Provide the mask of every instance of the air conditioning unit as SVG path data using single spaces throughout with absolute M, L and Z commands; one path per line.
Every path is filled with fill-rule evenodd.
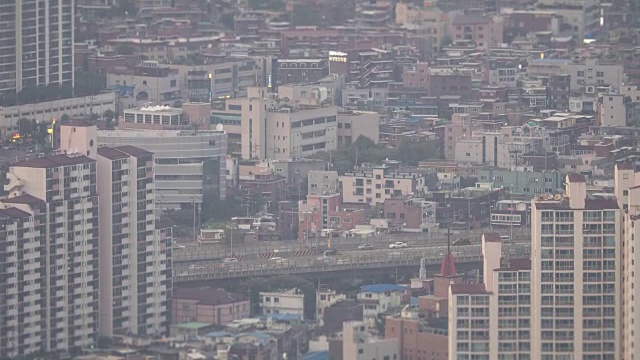
M 595 87 L 593 86 L 588 86 L 587 85 L 586 90 L 585 92 L 588 93 L 595 93 Z

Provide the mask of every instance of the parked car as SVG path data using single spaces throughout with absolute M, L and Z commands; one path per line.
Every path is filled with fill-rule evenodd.
M 333 249 L 329 250 L 325 250 L 323 253 L 324 256 L 329 256 L 337 254 L 337 250 Z
M 404 242 L 398 241 L 400 242 L 396 242 L 388 245 L 389 249 L 393 249 L 406 248 L 409 246 Z
M 234 257 L 228 257 L 224 259 L 223 258 L 223 263 L 233 263 L 238 262 L 238 259 Z
M 372 250 L 373 248 L 374 247 L 370 244 L 362 244 L 358 246 L 358 249 L 361 250 Z
M 455 240 L 452 245 L 455 246 L 460 246 L 471 245 L 471 241 L 468 239 L 462 238 L 458 238 L 460 239 Z

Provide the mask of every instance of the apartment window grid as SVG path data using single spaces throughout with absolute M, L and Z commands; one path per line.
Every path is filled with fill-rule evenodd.
M 615 296 L 616 284 L 615 261 L 616 252 L 615 245 L 616 236 L 615 211 L 541 211 L 541 285 L 542 305 L 540 318 L 542 359 L 552 359 L 573 354 L 576 337 L 582 337 L 582 349 L 584 359 L 613 359 L 615 355 Z M 582 239 L 574 238 L 574 220 L 582 219 Z M 575 323 L 575 311 L 581 311 L 582 324 Z M 580 310 L 575 308 L 578 295 L 582 297 L 582 306 Z M 582 289 L 575 284 L 577 277 L 582 277 Z M 577 271 L 575 263 L 582 264 L 582 272 Z M 576 334 L 574 328 L 582 328 L 582 334 Z M 574 241 L 581 241 L 582 251 L 577 245 Z
M 489 359 L 490 343 L 489 331 L 490 315 L 490 295 L 457 295 L 457 313 L 456 320 L 457 324 L 456 343 L 456 347 L 457 359 Z
M 500 355 L 499 359 L 529 359 L 531 350 L 530 337 L 531 300 L 530 291 L 530 271 L 503 271 L 498 274 L 498 350 Z

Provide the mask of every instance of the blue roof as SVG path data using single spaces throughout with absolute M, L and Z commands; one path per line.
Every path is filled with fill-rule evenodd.
M 302 317 L 298 314 L 282 313 L 278 314 L 271 314 L 270 316 L 273 320 L 280 321 L 294 321 L 302 319 L 300 318 Z
M 418 297 L 411 297 L 411 306 L 417 306 L 419 305 L 419 301 Z
M 327 360 L 329 359 L 329 355 L 328 351 L 322 351 L 320 352 L 311 352 L 304 355 L 303 354 L 302 360 Z
M 407 289 L 405 286 L 401 286 L 393 284 L 379 284 L 377 285 L 370 285 L 362 286 L 360 290 L 363 292 L 377 293 L 381 293 L 389 291 L 404 291 Z
M 214 337 L 214 338 L 227 336 L 231 335 L 228 332 L 224 331 L 213 331 L 211 332 L 206 334 L 205 336 L 210 337 Z

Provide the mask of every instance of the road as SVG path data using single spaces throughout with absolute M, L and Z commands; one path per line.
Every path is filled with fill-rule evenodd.
M 275 256 L 302 256 L 315 254 L 314 247 L 320 249 L 329 248 L 327 238 L 301 243 L 294 241 L 262 242 L 238 244 L 232 247 L 223 245 L 203 245 L 196 247 L 175 248 L 173 252 L 174 262 L 197 260 L 221 260 L 226 257 L 237 256 L 247 259 L 259 257 L 268 258 Z M 430 235 L 405 233 L 401 234 L 384 235 L 366 238 L 348 238 L 340 237 L 331 239 L 330 248 L 340 252 L 356 250 L 359 245 L 367 243 L 372 245 L 376 249 L 386 249 L 391 242 L 400 241 L 406 242 L 411 248 L 424 247 L 445 246 L 447 242 L 447 234 L 442 231 Z M 462 231 L 451 235 L 452 244 L 458 238 L 469 239 L 472 244 L 479 244 L 482 233 L 492 231 L 507 235 L 511 233 L 509 229 Z M 522 242 L 530 239 L 530 229 L 513 229 L 513 242 Z
M 402 249 L 384 249 L 368 251 L 346 251 L 334 256 L 326 256 L 313 255 L 290 258 L 281 257 L 277 259 L 253 259 L 249 261 L 244 259 L 233 263 L 222 263 L 215 261 L 202 261 L 180 262 L 173 265 L 174 280 L 181 281 L 215 279 L 226 279 L 253 276 L 273 275 L 286 273 L 290 274 L 370 268 L 381 268 L 395 266 L 414 266 L 419 264 L 421 258 L 427 258 L 429 265 L 438 265 L 441 261 L 447 246 L 433 246 Z M 481 245 L 469 245 L 457 247 L 452 251 L 455 259 L 460 263 L 481 261 Z M 505 245 L 504 251 L 514 257 L 524 257 L 529 255 L 531 246 L 528 242 Z

